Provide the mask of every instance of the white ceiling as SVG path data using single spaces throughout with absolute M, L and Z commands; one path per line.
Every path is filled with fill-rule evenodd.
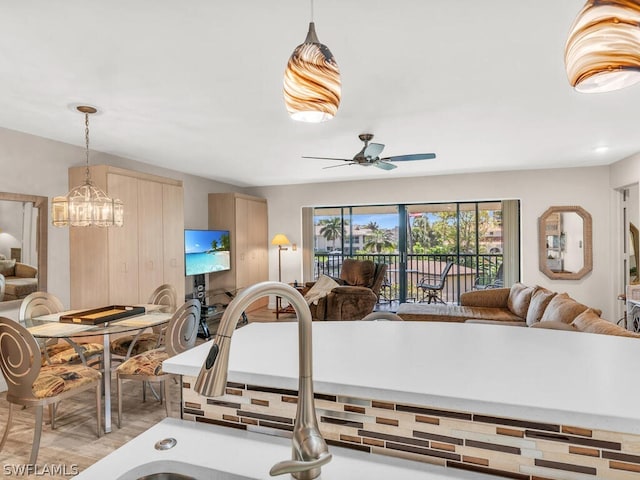
M 611 93 L 590 95 L 575 93 L 567 83 L 563 57 L 566 35 L 584 0 L 370 0 L 315 0 L 315 22 L 319 40 L 331 49 L 341 70 L 342 102 L 336 118 L 321 124 L 305 124 L 289 120 L 282 98 L 282 75 L 290 53 L 305 38 L 310 14 L 309 0 L 107 0 L 5 0 L 0 6 L 0 126 L 83 146 L 83 119 L 72 107 L 80 102 L 97 106 L 102 112 L 91 120 L 92 149 L 242 186 L 269 185 L 503 170 L 581 166 L 608 164 L 640 151 L 640 138 L 636 122 L 640 85 Z M 402 163 L 394 172 L 356 166 L 322 169 L 337 162 L 299 158 L 303 155 L 351 158 L 362 147 L 357 135 L 364 132 L 375 133 L 375 141 L 386 144 L 384 155 L 437 152 L 437 160 Z

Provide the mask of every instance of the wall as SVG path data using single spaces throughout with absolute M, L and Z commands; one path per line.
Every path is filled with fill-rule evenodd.
M 82 165 L 84 161 L 84 149 L 79 147 L 31 135 L 0 128 L 0 163 L 3 167 L 0 177 L 0 191 L 47 196 L 51 201 L 51 197 L 64 194 L 69 190 L 68 179 L 68 167 Z M 185 228 L 207 228 L 208 218 L 207 210 L 208 200 L 208 193 L 243 190 L 232 185 L 221 183 L 171 170 L 161 168 L 124 158 L 93 151 L 89 159 L 92 165 L 105 164 L 168 177 L 183 181 L 185 200 Z M 67 228 L 57 228 L 49 225 L 48 232 L 48 290 L 60 298 L 64 305 L 69 305 L 69 236 Z M 0 314 L 15 318 L 18 310 L 14 308 L 9 310 L 2 310 Z M 191 291 L 190 278 L 188 281 L 187 291 Z
M 267 198 L 269 207 L 269 237 L 279 232 L 285 233 L 292 242 L 301 244 L 301 207 L 306 206 L 359 205 L 393 203 L 405 203 L 521 199 L 522 281 L 530 285 L 538 284 L 555 291 L 565 291 L 578 300 L 602 310 L 605 318 L 614 320 L 618 319 L 617 290 L 611 283 L 612 241 L 610 217 L 615 198 L 611 193 L 608 166 L 594 167 L 519 171 L 378 180 L 265 187 L 249 189 L 249 193 Z M 594 254 L 593 271 L 580 281 L 550 280 L 538 270 L 537 219 L 549 206 L 580 205 L 593 216 L 593 248 Z M 302 249 L 284 251 L 282 257 L 283 281 L 291 282 L 302 277 Z M 270 252 L 270 278 L 277 279 L 277 250 L 273 247 Z M 628 167 L 640 172 L 640 162 L 633 161 Z
M 0 255 L 4 255 L 8 259 L 10 258 L 11 248 L 22 248 L 23 216 L 23 206 L 20 202 L 4 201 L 0 201 Z
M 563 255 L 564 263 L 563 267 L 566 271 L 573 272 L 579 271 L 584 266 L 584 250 L 583 231 L 584 223 L 582 219 L 576 212 L 562 213 L 562 230 L 565 235 L 565 243 Z

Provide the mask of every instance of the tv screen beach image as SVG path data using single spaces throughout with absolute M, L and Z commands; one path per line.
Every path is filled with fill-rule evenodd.
M 230 269 L 229 232 L 221 230 L 185 230 L 185 272 L 187 276 L 228 270 Z

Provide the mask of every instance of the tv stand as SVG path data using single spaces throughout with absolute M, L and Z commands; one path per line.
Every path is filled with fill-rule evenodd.
M 239 291 L 238 289 L 221 289 L 207 290 L 203 289 L 198 291 L 198 280 L 194 278 L 194 291 L 191 297 L 200 300 L 201 304 L 201 313 L 198 337 L 208 340 L 212 336 L 209 327 L 209 322 L 219 322 L 230 301 L 234 298 Z M 243 310 L 238 326 L 245 326 L 248 322 L 248 318 Z

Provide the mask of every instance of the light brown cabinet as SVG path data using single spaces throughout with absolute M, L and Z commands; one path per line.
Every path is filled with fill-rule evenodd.
M 85 308 L 113 304 L 128 304 L 146 302 L 150 294 L 161 284 L 170 283 L 176 288 L 179 299 L 184 297 L 184 254 L 183 250 L 184 206 L 182 181 L 107 166 L 91 166 L 91 177 L 94 183 L 113 197 L 121 199 L 124 205 L 124 225 L 120 227 L 103 228 L 95 227 L 75 227 L 70 228 L 71 298 L 71 308 Z M 70 184 L 77 185 L 84 180 L 84 167 L 70 168 L 69 174 Z
M 238 193 L 211 193 L 209 197 L 209 229 L 230 230 L 231 254 L 231 270 L 226 272 L 220 272 L 209 274 L 209 290 L 215 290 L 221 289 L 230 290 L 242 289 L 259 282 L 268 280 L 268 212 L 266 199 L 260 198 Z M 269 299 L 265 297 L 252 305 L 251 310 L 267 305 Z

